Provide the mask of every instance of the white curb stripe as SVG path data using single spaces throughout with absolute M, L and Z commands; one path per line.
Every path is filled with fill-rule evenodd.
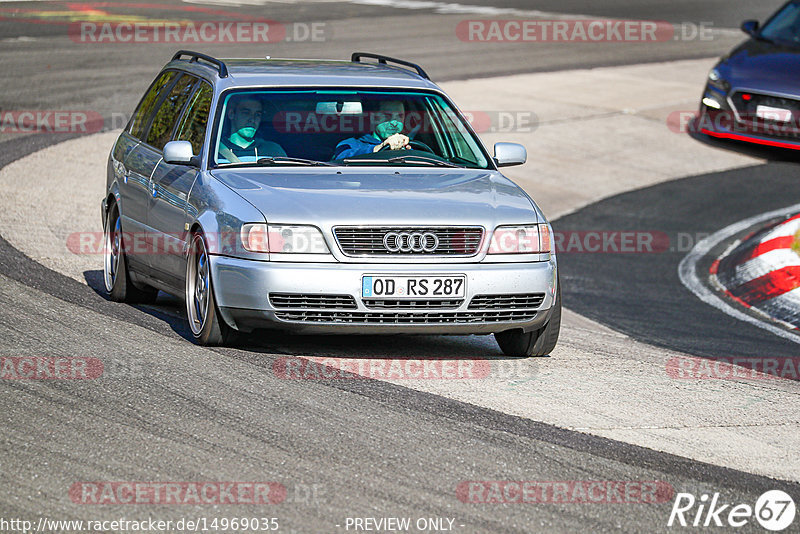
M 800 219 L 796 219 L 785 223 L 781 224 L 766 234 L 761 240 L 762 243 L 771 239 L 779 237 L 791 236 L 795 235 L 800 228 Z

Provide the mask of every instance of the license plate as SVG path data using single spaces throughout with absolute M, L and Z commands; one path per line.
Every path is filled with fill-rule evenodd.
M 463 298 L 466 294 L 466 275 L 437 275 L 433 276 L 397 275 L 363 275 L 362 280 L 362 298 L 385 298 L 402 299 L 425 298 Z
M 770 106 L 758 105 L 756 111 L 757 117 L 767 120 L 779 122 L 791 122 L 793 117 L 792 111 L 787 109 L 771 107 Z

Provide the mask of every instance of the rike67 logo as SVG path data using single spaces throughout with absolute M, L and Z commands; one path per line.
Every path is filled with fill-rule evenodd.
M 796 507 L 792 497 L 782 490 L 771 490 L 762 494 L 757 500 L 754 506 L 744 503 L 737 504 L 721 502 L 719 493 L 714 493 L 712 497 L 704 493 L 698 500 L 692 493 L 678 493 L 672 507 L 667 526 L 696 527 L 730 527 L 737 528 L 745 526 L 754 518 L 765 529 L 775 532 L 784 531 L 795 521 Z

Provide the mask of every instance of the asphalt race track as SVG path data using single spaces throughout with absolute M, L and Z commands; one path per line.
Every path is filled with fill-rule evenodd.
M 35 205 L 21 207 L 17 221 L 0 215 L 0 357 L 90 357 L 102 360 L 105 372 L 98 380 L 0 380 L 0 532 L 24 532 L 2 520 L 58 520 L 278 518 L 281 533 L 364 532 L 347 522 L 353 518 L 443 518 L 443 526 L 410 532 L 665 532 L 676 493 L 721 494 L 721 503 L 753 505 L 766 490 L 784 490 L 800 503 L 800 461 L 796 459 L 798 381 L 699 384 L 637 383 L 637 376 L 664 376 L 664 362 L 673 357 L 793 357 L 799 353 L 798 344 L 732 318 L 698 300 L 679 281 L 677 266 L 699 239 L 737 221 L 799 202 L 798 164 L 779 153 L 759 151 L 739 160 L 723 145 L 684 141 L 722 170 L 692 173 L 692 161 L 677 163 L 655 184 L 614 183 L 614 176 L 596 177 L 609 188 L 587 203 L 558 204 L 556 232 L 648 232 L 666 236 L 668 245 L 650 254 L 563 253 L 559 258 L 567 327 L 553 356 L 519 364 L 533 373 L 529 379 L 492 377 L 478 385 L 407 384 L 386 380 L 282 380 L 274 365 L 285 357 L 446 360 L 481 357 L 503 367 L 518 364 L 502 357 L 491 338 L 428 336 L 382 337 L 246 336 L 237 347 L 209 349 L 193 346 L 180 301 L 162 294 L 155 306 L 131 306 L 109 302 L 102 287 L 100 259 L 76 278 L 46 258 L 37 262 L 15 245 L 20 227 L 52 227 L 83 216 L 72 165 L 84 152 L 47 160 L 45 152 L 75 141 L 103 165 L 107 147 L 88 149 L 85 135 L 0 133 L 0 207 L 29 201 L 28 190 L 2 178 L 15 165 L 73 174 L 62 184 L 51 178 Z M 621 68 L 714 58 L 741 40 L 739 21 L 766 16 L 783 2 L 614 0 L 610 2 L 497 0 L 471 3 L 371 1 L 220 1 L 207 4 L 165 0 L 144 10 L 153 18 L 174 18 L 177 8 L 200 7 L 208 11 L 180 11 L 180 16 L 200 20 L 221 16 L 207 10 L 270 18 L 286 24 L 324 22 L 326 42 L 273 42 L 267 51 L 240 44 L 211 44 L 203 50 L 222 57 L 254 56 L 343 58 L 358 49 L 415 59 L 436 78 L 467 92 L 461 81 L 537 73 L 584 72 L 576 69 Z M 134 4 L 47 2 L 0 2 L 0 113 L 13 110 L 94 110 L 103 117 L 105 131 L 117 130 L 155 74 L 177 48 L 174 44 L 88 44 L 69 39 L 65 23 L 86 16 L 86 7 L 137 16 L 145 12 Z M 531 18 L 591 17 L 665 21 L 688 27 L 706 25 L 715 30 L 715 39 L 593 46 L 582 43 L 464 43 L 452 31 L 460 20 L 480 18 Z M 92 504 L 77 503 L 70 489 L 79 482 L 276 482 L 287 489 L 281 504 Z M 467 481 L 611 482 L 659 484 L 655 502 L 576 503 L 476 504 L 461 500 Z M 592 372 L 591 388 L 606 388 L 602 402 L 573 405 L 547 392 L 582 388 L 584 372 Z M 571 165 L 554 144 L 547 145 L 555 163 L 529 159 L 524 187 L 538 200 L 535 172 Z M 543 198 L 579 196 L 566 179 L 542 184 Z M 120 532 L 118 527 L 51 529 L 40 532 Z M 635 388 L 656 391 L 653 398 L 614 399 Z M 99 188 L 90 212 L 99 227 Z M 739 532 L 765 532 L 754 519 Z M 693 409 L 718 409 L 707 420 Z M 800 518 L 785 532 L 800 532 Z M 662 119 L 646 123 L 666 131 Z M 21 178 L 37 185 L 40 175 Z M 538 94 L 526 101 L 536 110 Z
M 564 301 L 578 313 L 619 330 L 645 342 L 698 356 L 727 357 L 791 356 L 798 353 L 798 344 L 777 337 L 739 321 L 727 321 L 725 315 L 695 299 L 679 280 L 677 267 L 688 251 L 687 247 L 706 235 L 753 215 L 785 207 L 800 194 L 796 163 L 772 163 L 756 167 L 690 177 L 627 193 L 604 200 L 558 220 L 558 229 L 563 232 L 577 232 L 588 229 L 596 231 L 641 231 L 660 232 L 669 237 L 669 246 L 649 254 L 606 254 L 564 253 L 561 257 L 562 274 L 566 276 L 564 286 Z M 701 266 L 707 273 L 712 256 Z

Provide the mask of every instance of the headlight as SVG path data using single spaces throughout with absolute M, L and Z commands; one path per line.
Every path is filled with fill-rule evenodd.
M 313 226 L 287 225 L 244 224 L 240 235 L 241 241 L 245 249 L 251 252 L 264 252 L 286 254 L 330 254 L 320 230 Z
M 551 251 L 551 247 L 550 230 L 548 224 L 539 224 L 537 225 L 511 226 L 503 226 L 499 227 L 495 230 L 490 243 L 488 254 L 528 254 L 547 253 Z
M 727 80 L 725 80 L 720 72 L 717 68 L 712 68 L 708 75 L 708 85 L 718 90 L 726 93 L 730 90 L 730 85 Z

